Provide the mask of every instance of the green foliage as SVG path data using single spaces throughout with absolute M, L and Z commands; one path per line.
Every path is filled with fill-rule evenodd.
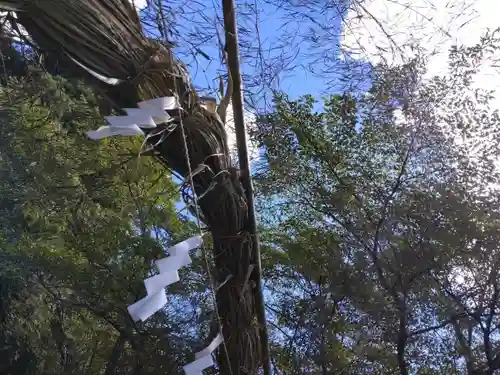
M 261 120 L 253 137 L 265 148 L 265 161 L 258 171 L 259 208 L 264 230 L 267 287 L 274 298 L 268 300 L 268 308 L 274 325 L 276 366 L 283 373 L 420 374 L 492 374 L 500 369 L 499 342 L 496 332 L 499 323 L 498 274 L 500 220 L 499 174 L 490 157 L 500 152 L 497 137 L 477 138 L 498 131 L 498 111 L 489 107 L 490 96 L 470 84 L 480 62 L 499 49 L 495 36 L 487 36 L 476 47 L 452 49 L 450 56 L 452 75 L 424 81 L 425 62 L 417 59 L 397 68 L 376 66 L 372 90 L 362 95 L 334 95 L 323 100 L 321 112 L 314 109 L 318 103 L 309 95 L 293 101 L 284 94 L 276 94 L 273 112 Z M 475 137 L 475 142 L 458 144 L 455 139 L 468 136 Z
M 6 294 L 2 299 L 3 327 L 11 327 L 3 332 L 2 345 L 9 350 L 2 374 L 40 374 L 135 373 L 139 368 L 149 373 L 162 373 L 180 368 L 185 362 L 186 344 L 190 348 L 190 335 L 183 333 L 193 322 L 177 312 L 183 307 L 177 302 L 145 324 L 134 324 L 125 307 L 145 295 L 142 281 L 150 271 L 152 260 L 162 257 L 167 246 L 193 233 L 193 225 L 176 213 L 175 202 L 179 199 L 176 185 L 160 165 L 147 157 L 138 157 L 142 140 L 126 138 L 95 142 L 87 138 L 86 131 L 98 127 L 102 122 L 93 93 L 80 83 L 41 74 L 29 78 L 12 79 L 1 91 L 2 108 L 0 115 L 0 209 L 2 213 L 0 221 L 2 267 L 0 274 L 7 281 L 1 285 Z M 188 282 L 171 291 L 171 298 L 183 300 L 195 298 L 189 291 L 204 290 L 199 281 Z M 195 264 L 191 272 L 202 273 L 200 265 Z M 198 319 L 196 312 L 191 319 Z
M 425 62 L 417 58 L 399 67 L 376 66 L 371 89 L 363 94 L 346 93 L 323 98 L 321 111 L 312 95 L 293 100 L 284 94 L 276 94 L 273 112 L 262 118 L 253 136 L 265 149 L 265 161 L 256 178 L 266 292 L 273 363 L 277 374 L 350 374 L 491 375 L 500 369 L 499 312 L 500 223 L 499 176 L 493 157 L 499 154 L 498 131 L 500 120 L 498 110 L 490 108 L 491 95 L 470 85 L 480 62 L 498 49 L 498 41 L 492 33 L 471 48 L 457 47 L 450 52 L 451 75 L 424 80 Z M 125 307 L 145 294 L 142 279 L 150 273 L 152 260 L 162 256 L 166 247 L 195 233 L 194 225 L 176 212 L 177 188 L 166 171 L 151 159 L 137 156 L 142 146 L 140 139 L 122 138 L 93 142 L 85 134 L 103 123 L 95 96 L 84 84 L 22 66 L 14 72 L 19 55 L 10 50 L 7 69 L 11 77 L 0 89 L 0 368 L 4 374 L 143 374 L 178 373 L 208 335 L 215 318 L 202 259 L 183 272 L 182 281 L 169 288 L 169 305 L 143 325 L 132 322 Z M 458 137 L 474 141 L 457 143 Z

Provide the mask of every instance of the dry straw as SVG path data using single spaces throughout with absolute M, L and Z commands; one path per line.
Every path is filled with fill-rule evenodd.
M 127 0 L 0 0 L 0 8 L 16 10 L 18 22 L 24 27 L 39 48 L 56 57 L 80 77 L 87 79 L 103 95 L 115 109 L 131 107 L 142 100 L 174 95 L 178 97 L 183 110 L 171 113 L 178 121 L 182 118 L 190 160 L 188 164 L 180 127 L 165 132 L 166 125 L 160 125 L 148 135 L 148 144 L 156 149 L 159 160 L 169 168 L 184 176 L 188 176 L 189 166 L 207 165 L 193 179 L 196 196 L 185 189 L 183 196 L 187 204 L 192 202 L 194 196 L 202 197 L 198 202 L 205 222 L 212 234 L 214 245 L 214 257 L 217 282 L 228 281 L 217 290 L 217 303 L 231 364 L 225 362 L 225 355 L 219 355 L 220 372 L 224 374 L 256 374 L 259 362 L 259 330 L 255 318 L 254 286 L 249 280 L 251 269 L 251 242 L 247 231 L 247 207 L 241 183 L 231 168 L 224 125 L 216 115 L 202 107 L 197 95 L 192 86 L 185 66 L 173 56 L 171 46 L 145 37 L 136 12 Z M 118 79 L 122 82 L 114 87 L 95 78 L 71 59 L 103 76 Z

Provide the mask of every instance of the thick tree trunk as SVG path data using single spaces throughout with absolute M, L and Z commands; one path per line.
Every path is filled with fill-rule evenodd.
M 217 292 L 217 305 L 221 320 L 226 345 L 220 347 L 218 354 L 218 360 L 220 367 L 220 374 L 226 375 L 247 374 L 256 375 L 260 364 L 259 326 L 256 319 L 255 310 L 254 291 L 255 285 L 250 276 L 254 268 L 250 261 L 251 241 L 244 233 L 239 235 L 235 233 L 234 237 L 214 235 L 214 239 L 216 258 L 216 267 L 218 271 L 218 283 L 228 280 Z

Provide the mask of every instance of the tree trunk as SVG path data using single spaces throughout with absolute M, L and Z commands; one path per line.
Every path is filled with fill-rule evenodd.
M 408 375 L 408 371 L 407 366 L 405 359 L 406 338 L 400 333 L 400 337 L 398 338 L 397 349 L 397 358 L 400 375 Z
M 59 351 L 63 373 L 73 373 L 78 367 L 77 354 L 76 348 L 74 343 L 71 339 L 67 337 L 64 331 L 63 326 L 61 321 L 57 319 L 52 319 L 50 323 L 51 332 Z
M 126 342 L 126 340 L 123 334 L 120 334 L 114 346 L 107 364 L 106 366 L 105 375 L 111 375 L 115 374 L 118 363 L 119 360 L 124 347 Z
M 399 308 L 400 313 L 399 324 L 398 336 L 397 341 L 397 358 L 400 375 L 408 375 L 408 367 L 405 359 L 405 355 L 408 337 L 407 330 L 407 324 L 406 303 L 401 300 Z
M 216 267 L 219 272 L 218 281 L 221 282 L 230 276 L 227 282 L 217 291 L 217 306 L 220 316 L 226 345 L 219 348 L 218 357 L 218 362 L 220 366 L 220 374 L 228 375 L 245 374 L 256 375 L 260 364 L 259 328 L 256 318 L 255 311 L 254 290 L 255 286 L 250 277 L 253 268 L 250 263 L 251 245 L 251 240 L 243 235 L 235 235 L 233 239 L 226 236 L 218 236 L 214 234 L 214 239 L 216 258 Z

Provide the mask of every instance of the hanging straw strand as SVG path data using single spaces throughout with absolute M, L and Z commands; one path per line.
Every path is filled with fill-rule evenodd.
M 201 223 L 197 196 L 194 181 L 193 171 L 191 165 L 191 159 L 188 148 L 188 143 L 183 121 L 181 116 L 179 123 L 182 135 L 186 161 L 188 168 L 188 181 L 194 196 L 194 203 L 196 222 L 199 234 L 203 239 L 203 231 Z M 204 257 L 206 269 L 210 284 L 210 289 L 213 301 L 214 309 L 220 334 L 222 335 L 223 339 L 222 344 L 228 363 L 230 362 L 229 352 L 228 351 L 226 342 L 224 339 L 221 319 L 217 305 L 216 290 L 217 286 L 213 280 L 212 271 L 206 248 L 202 240 L 201 249 Z M 161 20 L 163 24 L 163 30 L 167 30 L 167 27 L 161 4 L 158 4 Z M 232 375 L 232 371 L 229 366 L 230 375 Z M 176 90 L 175 84 L 174 80 L 174 89 Z M 204 196 L 207 193 L 203 193 Z

